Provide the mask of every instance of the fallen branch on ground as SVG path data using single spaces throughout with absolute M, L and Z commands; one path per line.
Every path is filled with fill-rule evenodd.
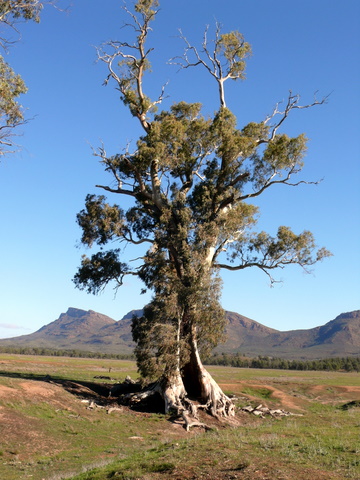
M 261 404 L 256 407 L 248 406 L 241 408 L 241 411 L 247 412 L 259 417 L 264 418 L 265 415 L 269 415 L 273 417 L 294 416 L 304 416 L 301 414 L 296 414 L 280 409 L 270 409 L 267 407 Z

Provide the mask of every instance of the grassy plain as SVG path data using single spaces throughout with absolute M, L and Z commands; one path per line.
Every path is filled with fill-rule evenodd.
M 89 409 L 83 398 L 106 404 L 106 399 L 99 396 L 90 385 L 122 381 L 127 375 L 136 378 L 136 366 L 132 361 L 27 356 L 0 354 L 0 479 L 5 480 L 58 480 L 62 479 L 91 480 L 113 479 L 118 480 L 174 480 L 199 479 L 222 480 L 238 479 L 243 480 L 329 480 L 360 479 L 360 407 L 360 375 L 356 373 L 239 369 L 228 367 L 209 367 L 210 371 L 226 392 L 236 396 L 238 406 L 261 404 L 286 410 L 294 414 L 280 419 L 269 417 L 261 418 L 239 411 L 235 422 L 222 424 L 213 419 L 202 419 L 214 428 L 206 432 L 195 428 L 187 433 L 181 424 L 165 415 L 131 410 L 125 407 L 108 414 L 106 408 Z M 71 382 L 80 382 L 78 391 L 64 388 Z M 108 375 L 112 380 L 93 378 Z

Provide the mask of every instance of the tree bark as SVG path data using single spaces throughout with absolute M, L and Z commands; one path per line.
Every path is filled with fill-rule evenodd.
M 189 362 L 182 370 L 178 370 L 171 376 L 160 379 L 155 388 L 165 402 L 165 413 L 173 412 L 180 416 L 184 416 L 184 412 L 190 418 L 197 419 L 197 410 L 202 409 L 209 413 L 216 418 L 235 416 L 235 406 L 232 400 L 227 396 L 205 368 L 201 360 L 196 339 L 196 327 L 193 326 L 190 338 L 190 344 L 191 350 Z
M 174 374 L 174 375 L 168 378 L 164 377 L 159 381 L 157 389 L 163 399 L 165 403 L 165 413 L 169 413 L 170 411 L 174 411 L 177 415 L 181 415 L 185 408 L 186 398 L 186 392 L 182 378 L 179 371 Z
M 198 399 L 202 403 L 196 408 L 203 408 L 216 418 L 234 416 L 235 414 L 235 407 L 231 399 L 224 394 L 220 387 L 205 368 L 201 360 L 198 348 L 196 334 L 196 327 L 192 326 L 191 331 L 190 344 L 191 350 L 189 363 L 185 367 L 183 371 L 183 379 L 185 387 L 189 395 Z

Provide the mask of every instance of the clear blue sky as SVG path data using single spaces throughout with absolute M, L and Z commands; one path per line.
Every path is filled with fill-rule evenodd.
M 286 98 L 289 90 L 301 94 L 303 103 L 311 103 L 316 90 L 320 97 L 331 93 L 328 104 L 309 110 L 296 111 L 282 131 L 294 136 L 305 131 L 310 140 L 306 164 L 301 178 L 312 180 L 324 179 L 319 186 L 281 187 L 268 192 L 259 202 L 263 214 L 259 226 L 274 234 L 279 225 L 289 225 L 296 233 L 308 228 L 313 232 L 319 246 L 326 246 L 335 255 L 314 267 L 313 274 L 305 275 L 300 268 L 291 267 L 276 274 L 282 283 L 270 288 L 267 276 L 259 271 L 228 272 L 224 275 L 223 306 L 279 330 L 311 328 L 325 323 L 343 312 L 360 309 L 360 203 L 359 114 L 360 2 L 356 0 L 273 0 L 180 1 L 163 0 L 151 39 L 155 48 L 152 74 L 147 85 L 150 95 L 158 95 L 162 84 L 168 81 L 166 106 L 178 100 L 203 102 L 205 113 L 212 113 L 217 107 L 216 85 L 200 71 L 181 71 L 165 63 L 169 58 L 182 52 L 183 46 L 177 35 L 179 27 L 191 41 L 200 43 L 205 25 L 220 21 L 224 30 L 238 29 L 252 45 L 253 55 L 248 64 L 246 81 L 228 86 L 227 103 L 238 117 L 239 127 L 251 121 L 261 121 L 279 101 Z M 22 99 L 28 117 L 33 119 L 23 129 L 18 141 L 24 147 L 20 152 L 6 158 L 0 165 L 1 221 L 0 338 L 30 333 L 54 320 L 69 307 L 95 310 L 118 320 L 131 309 L 141 308 L 148 298 L 139 294 L 141 285 L 132 279 L 115 295 L 111 288 L 97 298 L 75 289 L 72 280 L 84 249 L 77 248 L 81 233 L 76 223 L 76 215 L 83 207 L 85 194 L 97 192 L 94 185 L 108 180 L 91 151 L 103 142 L 109 153 L 119 152 L 130 140 L 135 142 L 141 130 L 122 105 L 114 85 L 101 86 L 106 74 L 105 65 L 96 62 L 95 46 L 109 39 L 125 39 L 128 34 L 121 26 L 125 19 L 120 0 L 75 0 L 67 13 L 46 7 L 40 24 L 24 23 L 19 26 L 22 40 L 12 47 L 7 60 L 26 81 L 29 91 Z

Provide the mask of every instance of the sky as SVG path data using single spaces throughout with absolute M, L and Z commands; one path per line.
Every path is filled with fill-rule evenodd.
M 269 189 L 258 201 L 261 212 L 259 227 L 274 235 L 279 225 L 290 226 L 297 234 L 306 229 L 312 231 L 318 245 L 329 249 L 333 256 L 316 265 L 308 275 L 299 267 L 291 266 L 275 274 L 281 282 L 270 288 L 268 277 L 258 269 L 224 273 L 222 304 L 225 309 L 237 312 L 269 327 L 280 330 L 309 329 L 326 323 L 342 313 L 360 309 L 360 160 L 359 156 L 360 110 L 360 2 L 356 0 L 273 0 L 207 0 L 163 0 L 148 45 L 153 47 L 151 75 L 147 77 L 144 87 L 150 96 L 157 97 L 163 84 L 167 83 L 164 109 L 176 101 L 202 102 L 204 114 L 213 114 L 218 107 L 217 87 L 213 80 L 200 70 L 180 70 L 167 62 L 170 58 L 181 54 L 184 46 L 179 37 L 179 28 L 193 44 L 200 45 L 205 27 L 220 22 L 224 31 L 238 30 L 252 46 L 253 56 L 248 60 L 246 80 L 228 85 L 226 97 L 228 106 L 237 116 L 239 128 L 251 121 L 260 122 L 271 112 L 276 103 L 287 98 L 289 90 L 300 95 L 302 104 L 312 103 L 316 91 L 319 99 L 330 94 L 326 105 L 295 111 L 280 131 L 294 136 L 304 132 L 309 139 L 305 166 L 299 178 L 314 181 L 322 180 L 319 184 Z M 28 86 L 28 93 L 20 98 L 30 122 L 23 127 L 17 141 L 22 148 L 0 162 L 1 260 L 0 291 L 0 338 L 29 334 L 56 319 L 70 307 L 97 311 L 119 321 L 131 309 L 142 308 L 151 296 L 139 294 L 143 285 L 131 277 L 116 294 L 110 286 L 98 297 L 76 289 L 72 280 L 83 253 L 91 254 L 80 246 L 81 232 L 76 222 L 76 215 L 83 207 L 86 193 L 104 193 L 94 186 L 110 182 L 92 151 L 103 144 L 110 154 L 122 151 L 127 144 L 134 144 L 141 133 L 140 127 L 121 103 L 114 84 L 102 85 L 107 74 L 105 65 L 96 61 L 96 47 L 109 40 L 129 40 L 130 31 L 122 27 L 127 20 L 120 0 L 71 0 L 59 0 L 64 12 L 46 6 L 39 24 L 25 22 L 17 25 L 22 38 L 11 47 L 6 59 L 16 72 L 20 73 Z M 108 197 L 112 203 L 119 199 Z

